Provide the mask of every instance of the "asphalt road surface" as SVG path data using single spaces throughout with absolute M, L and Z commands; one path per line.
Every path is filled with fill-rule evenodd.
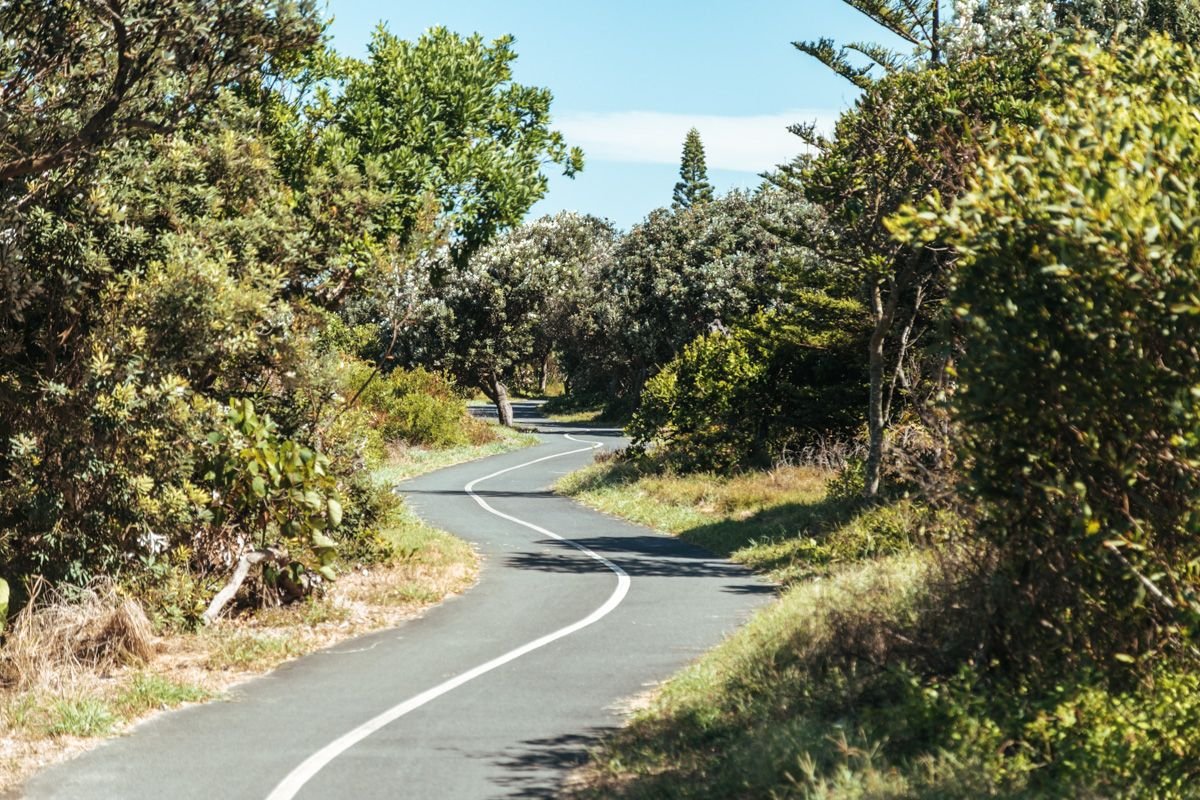
M 234 689 L 228 700 L 160 715 L 124 736 L 33 778 L 13 796 L 35 798 L 153 799 L 426 798 L 554 798 L 563 779 L 601 735 L 621 725 L 621 707 L 717 643 L 774 593 L 772 587 L 733 565 L 687 544 L 582 508 L 547 491 L 559 476 L 589 463 L 599 448 L 620 442 L 618 431 L 586 431 L 544 423 L 533 403 L 516 406 L 518 421 L 540 423 L 541 445 L 440 471 L 407 482 L 399 488 L 423 518 L 472 542 L 484 558 L 479 585 L 401 627 L 371 634 L 302 658 Z

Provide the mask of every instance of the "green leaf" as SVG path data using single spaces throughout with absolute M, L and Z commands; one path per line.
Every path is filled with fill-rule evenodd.
M 338 578 L 334 569 L 331 565 L 324 565 L 317 570 L 318 573 L 327 580 L 334 583 Z
M 343 509 L 341 503 L 335 499 L 331 498 L 327 500 L 327 511 L 330 524 L 334 527 L 340 526 L 343 516 Z

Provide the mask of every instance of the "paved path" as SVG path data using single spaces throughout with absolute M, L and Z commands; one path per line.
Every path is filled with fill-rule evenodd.
M 165 714 L 75 760 L 41 773 L 15 795 L 31 798 L 203 798 L 437 798 L 554 797 L 562 779 L 600 735 L 620 725 L 620 706 L 711 647 L 772 595 L 772 588 L 731 564 L 669 537 L 598 514 L 551 494 L 547 487 L 560 476 L 593 460 L 592 442 L 617 442 L 618 431 L 580 432 L 563 425 L 536 447 L 448 469 L 404 483 L 401 489 L 422 518 L 473 542 L 484 559 L 479 585 L 399 628 L 371 634 L 301 659 L 236 688 L 230 700 Z M 518 405 L 519 419 L 539 423 L 536 407 Z

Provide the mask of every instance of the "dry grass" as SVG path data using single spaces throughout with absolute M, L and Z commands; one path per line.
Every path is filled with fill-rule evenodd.
M 462 550 L 436 539 L 448 535 L 432 532 L 431 553 L 418 554 L 391 565 L 354 571 L 342 577 L 325 598 L 243 617 L 223 620 L 198 634 L 156 637 L 140 605 L 109 587 L 86 592 L 72 600 L 45 592 L 36 609 L 19 615 L 0 654 L 5 685 L 0 690 L 0 792 L 16 785 L 38 769 L 76 754 L 158 710 L 220 696 L 228 688 L 288 660 L 355 636 L 413 619 L 436 602 L 471 585 L 478 573 L 473 555 L 462 561 Z
M 120 667 L 148 662 L 154 656 L 154 636 L 152 626 L 141 606 L 134 599 L 121 596 L 114 583 L 101 581 L 69 598 L 42 585 L 34 586 L 34 599 L 17 617 L 5 638 L 5 646 L 0 652 L 0 684 L 21 691 L 69 684 L 82 672 L 105 674 Z

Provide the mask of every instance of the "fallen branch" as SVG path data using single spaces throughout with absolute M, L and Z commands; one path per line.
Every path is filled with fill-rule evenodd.
M 288 560 L 287 552 L 274 548 L 266 548 L 261 550 L 248 552 L 240 556 L 236 567 L 227 584 L 218 592 L 201 618 L 203 625 L 209 625 L 219 616 L 224 608 L 233 598 L 249 574 L 252 567 L 265 561 L 271 561 L 282 564 L 286 564 Z

